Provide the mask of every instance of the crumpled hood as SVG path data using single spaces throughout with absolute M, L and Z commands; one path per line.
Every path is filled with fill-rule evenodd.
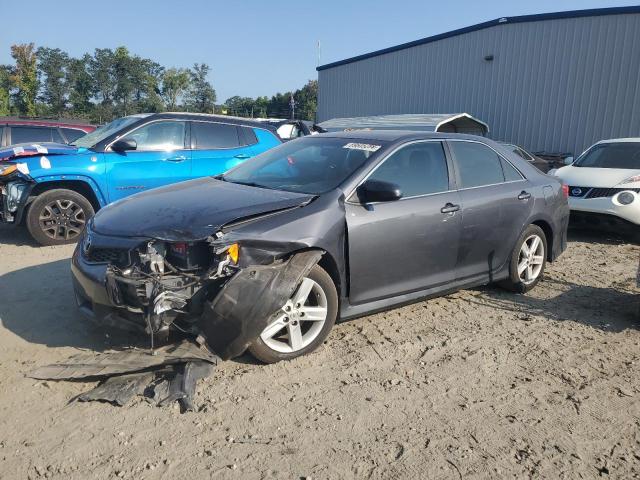
M 247 218 L 306 204 L 313 199 L 313 195 L 265 189 L 230 183 L 208 177 L 200 179 L 178 183 L 140 193 L 116 202 L 103 209 L 94 217 L 92 229 L 101 235 L 146 237 L 170 241 L 192 241 L 201 240 L 213 234 L 226 224 Z
M 572 186 L 606 188 L 621 187 L 620 183 L 633 176 L 640 175 L 640 170 L 632 169 L 617 169 L 601 168 L 577 167 L 571 165 L 560 168 L 553 174 L 560 178 L 566 184 Z M 633 183 L 624 185 L 634 189 L 637 184 Z
M 65 144 L 49 142 L 45 142 L 41 143 L 29 143 L 17 144 L 2 148 L 0 148 L 0 161 L 14 160 L 18 158 L 41 155 L 57 155 L 74 154 L 87 149 L 81 149 L 77 147 Z

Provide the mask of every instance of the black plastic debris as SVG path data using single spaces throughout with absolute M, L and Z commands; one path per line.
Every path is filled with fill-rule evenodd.
M 220 358 L 205 348 L 187 340 L 178 343 L 159 347 L 152 352 L 135 348 L 99 353 L 84 353 L 71 357 L 68 361 L 39 368 L 28 374 L 29 377 L 42 380 L 100 380 L 99 386 L 78 396 L 74 400 L 85 401 L 105 401 L 124 407 L 135 395 L 144 395 L 147 400 L 160 406 L 164 406 L 179 401 L 182 412 L 195 410 L 193 402 L 197 381 L 210 375 Z

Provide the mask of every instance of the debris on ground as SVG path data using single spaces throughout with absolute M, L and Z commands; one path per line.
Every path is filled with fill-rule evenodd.
M 103 401 L 124 407 L 135 395 L 142 395 L 150 402 L 162 407 L 178 401 L 183 412 L 196 410 L 193 401 L 195 394 L 197 381 L 210 375 L 220 359 L 203 347 L 187 340 L 183 340 L 178 343 L 162 346 L 152 351 L 135 348 L 96 353 L 84 353 L 70 357 L 68 361 L 38 368 L 27 375 L 37 380 L 82 380 L 100 379 L 99 386 L 72 399 L 80 401 Z

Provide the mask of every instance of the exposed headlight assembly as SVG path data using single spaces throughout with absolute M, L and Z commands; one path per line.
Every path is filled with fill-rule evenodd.
M 628 190 L 629 191 L 623 191 L 616 194 L 612 199 L 613 203 L 618 206 L 626 206 L 631 204 L 637 200 L 638 195 L 636 192 Z
M 17 165 L 13 164 L 10 164 L 6 165 L 0 165 L 0 176 L 7 176 L 16 171 L 17 169 Z

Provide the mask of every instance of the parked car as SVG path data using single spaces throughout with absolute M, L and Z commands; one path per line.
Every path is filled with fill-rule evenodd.
M 79 309 L 99 322 L 163 335 L 172 328 L 203 336 L 220 358 L 231 358 L 248 350 L 265 363 L 288 359 L 310 352 L 324 341 L 336 320 L 355 317 L 458 289 L 498 282 L 516 292 L 528 292 L 541 280 L 547 261 L 554 261 L 566 247 L 566 234 L 569 212 L 565 190 L 559 180 L 544 174 L 511 151 L 490 140 L 467 135 L 388 131 L 362 131 L 314 135 L 291 141 L 262 154 L 220 176 L 188 181 L 135 195 L 102 209 L 90 222 L 72 257 L 72 270 Z
M 578 222 L 583 222 L 589 225 L 600 225 L 617 227 L 628 226 L 635 232 L 640 224 L 640 138 L 626 138 L 600 141 L 588 149 L 573 162 L 566 166 L 550 172 L 562 180 L 569 187 L 569 205 L 574 219 Z
M 260 118 L 256 120 L 267 123 L 275 127 L 281 140 L 286 141 L 304 136 L 320 133 L 320 131 L 311 121 L 267 118 Z
M 177 182 L 220 173 L 260 153 L 281 143 L 273 127 L 255 122 L 201 114 L 164 113 L 134 115 L 118 119 L 78 139 L 70 146 L 55 144 L 19 145 L 0 152 L 0 158 L 9 158 L 0 164 L 0 220 L 18 225 L 23 220 L 34 239 L 42 245 L 52 245 L 76 242 L 87 221 L 98 210 L 108 204 L 138 192 Z M 170 214 L 171 206 L 166 205 L 166 214 Z
M 76 140 L 82 136 L 95 130 L 95 126 L 83 123 L 79 123 L 68 120 L 57 121 L 51 120 L 24 119 L 19 117 L 0 117 L 0 147 L 16 144 L 42 142 L 70 143 Z
M 501 142 L 504 146 L 512 150 L 516 154 L 522 158 L 530 163 L 544 173 L 546 173 L 551 169 L 551 165 L 548 161 L 530 153 L 521 147 L 514 144 L 507 143 L 505 142 Z

